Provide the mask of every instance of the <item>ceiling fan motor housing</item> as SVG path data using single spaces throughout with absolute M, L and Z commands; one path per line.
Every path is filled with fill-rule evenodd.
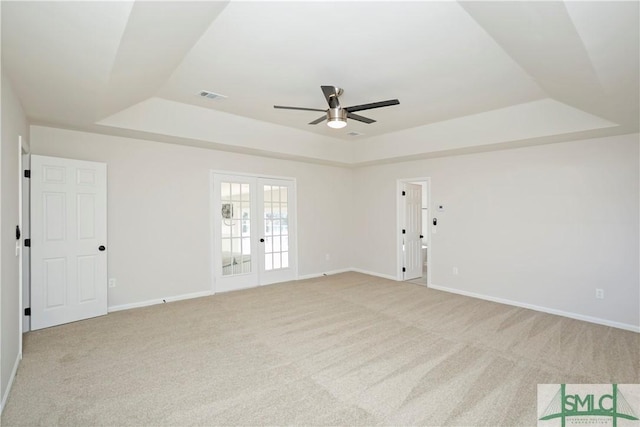
M 342 107 L 339 107 L 335 108 L 329 108 L 327 111 L 327 117 L 328 121 L 346 121 L 347 117 L 347 111 L 341 108 Z
M 341 128 L 346 126 L 347 111 L 343 109 L 338 106 L 337 108 L 329 108 L 327 111 L 327 121 L 328 119 L 327 125 L 332 128 Z

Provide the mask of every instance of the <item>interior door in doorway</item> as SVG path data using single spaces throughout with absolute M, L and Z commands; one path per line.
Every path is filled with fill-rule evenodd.
M 422 186 L 417 184 L 403 183 L 404 201 L 403 247 L 404 275 L 403 279 L 408 280 L 422 277 L 423 268 L 422 249 Z
M 106 164 L 101 163 L 32 155 L 31 163 L 31 329 L 33 330 L 107 314 L 107 221 Z

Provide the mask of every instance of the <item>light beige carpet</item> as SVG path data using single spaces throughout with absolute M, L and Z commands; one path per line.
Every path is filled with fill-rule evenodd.
M 2 418 L 2 425 L 374 425 L 536 425 L 536 388 L 538 383 L 639 383 L 640 334 L 596 325 L 354 273 L 318 278 L 114 313 L 107 316 L 26 334 L 24 356 Z

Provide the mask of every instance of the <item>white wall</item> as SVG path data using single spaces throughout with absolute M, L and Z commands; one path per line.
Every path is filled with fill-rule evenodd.
M 31 127 L 32 153 L 107 162 L 109 179 L 109 276 L 118 279 L 118 286 L 109 290 L 110 307 L 211 290 L 209 235 L 209 170 L 214 169 L 297 178 L 299 234 L 299 274 L 303 276 L 350 268 L 396 277 L 396 180 L 417 177 L 431 177 L 431 213 L 438 218 L 437 234 L 432 234 L 431 284 L 454 291 L 551 311 L 621 327 L 636 328 L 640 327 L 639 252 L 639 157 L 638 134 L 352 169 L 324 166 L 124 138 L 35 126 Z M 605 300 L 595 300 L 595 287 L 605 289 Z M 445 204 L 445 213 L 434 210 L 436 204 Z M 458 267 L 459 275 L 453 275 L 452 267 Z
M 355 233 L 354 240 L 362 250 L 354 251 L 353 267 L 385 275 L 396 276 L 396 179 L 431 176 L 431 213 L 438 219 L 437 234 L 432 234 L 432 284 L 452 290 L 575 315 L 623 327 L 640 328 L 639 247 L 639 136 L 635 134 L 486 153 L 424 160 L 361 168 L 354 171 Z M 604 289 L 605 300 L 595 300 L 595 287 Z M 444 204 L 445 212 L 436 212 L 435 204 Z M 453 267 L 458 267 L 460 275 L 453 275 Z
M 33 154 L 106 162 L 108 166 L 108 276 L 117 279 L 117 287 L 109 289 L 109 307 L 115 307 L 211 290 L 209 198 L 210 169 L 291 177 L 297 180 L 299 270 L 301 277 L 350 267 L 350 248 L 351 216 L 349 209 L 352 193 L 352 172 L 348 169 L 168 144 L 37 126 L 31 126 L 31 149 Z M 325 260 L 326 253 L 330 254 L 330 261 Z
M 28 129 L 25 116 L 18 100 L 7 77 L 2 72 L 1 81 L 2 86 L 1 95 L 2 110 L 1 115 L 1 154 L 0 159 L 1 191 L 2 197 L 0 223 L 0 258 L 1 262 L 0 283 L 0 308 L 1 312 L 0 339 L 0 389 L 3 408 L 20 359 L 20 324 L 21 320 L 20 305 L 19 263 L 15 253 L 15 228 L 19 223 L 18 192 L 18 181 L 19 177 L 18 164 L 19 152 L 18 143 L 20 134 L 26 140 L 28 136 Z

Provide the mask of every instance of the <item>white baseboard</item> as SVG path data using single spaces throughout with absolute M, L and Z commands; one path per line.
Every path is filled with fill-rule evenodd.
M 133 303 L 110 306 L 108 308 L 108 313 L 119 311 L 155 305 L 165 303 L 213 295 L 214 291 L 208 290 L 210 291 L 205 291 L 155 299 Z M 303 280 L 317 278 L 327 275 L 331 275 L 349 272 L 356 272 L 389 279 L 396 280 L 394 277 L 352 268 L 345 268 L 343 269 L 338 269 L 325 272 L 298 276 L 297 280 Z
M 2 396 L 2 399 L 0 403 L 0 414 L 2 413 L 6 403 L 16 376 L 19 365 L 22 358 L 22 353 L 19 353 L 16 359 L 8 382 L 7 387 Z
M 399 280 L 394 276 L 389 275 L 365 270 L 357 268 L 351 268 L 350 271 L 356 272 L 369 275 L 383 278 L 395 281 Z
M 475 293 L 448 287 L 431 284 L 429 288 L 471 297 L 503 304 L 529 309 L 550 314 L 552 314 L 596 324 L 617 328 L 640 333 L 640 326 L 618 322 L 600 318 L 545 307 L 506 299 Z
M 321 273 L 317 273 L 305 275 L 299 275 L 297 279 L 298 280 L 303 280 L 316 278 L 331 275 L 349 272 L 353 271 L 353 270 L 349 268 L 344 268 L 346 269 L 341 269 L 333 270 Z
M 149 306 L 153 305 L 162 304 L 166 302 L 172 302 L 189 299 L 196 298 L 213 295 L 215 293 L 210 290 L 208 291 L 204 291 L 163 298 L 162 298 L 127 304 L 112 306 L 108 307 L 108 312 L 113 312 Z
M 494 302 L 561 316 L 596 324 L 617 328 L 634 332 L 640 333 L 640 326 L 618 322 L 600 318 L 580 314 L 511 300 L 457 289 L 439 285 L 431 284 L 429 288 Z M 214 291 L 205 291 L 169 297 L 162 299 L 157 299 L 122 305 L 112 306 L 108 308 L 108 312 L 112 312 L 142 307 L 188 299 L 213 295 Z M 398 281 L 396 277 L 380 273 L 365 270 L 357 268 L 345 268 L 321 273 L 298 276 L 298 280 L 303 280 L 316 278 L 324 276 L 348 272 L 355 272 L 383 278 L 394 281 Z M 17 363 L 16 366 L 14 370 L 17 370 Z M 4 406 L 4 399 L 2 403 Z
M 330 275 L 349 272 L 355 272 L 377 277 L 379 277 L 395 281 L 397 281 L 397 278 L 393 276 L 365 270 L 357 268 L 346 268 L 342 269 L 334 270 L 328 272 L 312 274 L 300 276 L 299 275 L 298 280 L 303 280 L 316 278 L 321 277 L 326 275 Z

